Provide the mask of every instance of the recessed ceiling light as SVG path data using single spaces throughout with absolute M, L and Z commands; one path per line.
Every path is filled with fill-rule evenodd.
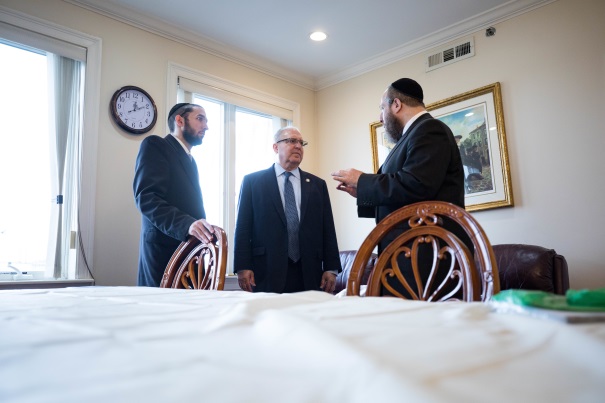
M 324 32 L 318 31 L 316 31 L 310 34 L 310 39 L 314 41 L 322 41 L 326 39 L 327 37 L 327 36 Z

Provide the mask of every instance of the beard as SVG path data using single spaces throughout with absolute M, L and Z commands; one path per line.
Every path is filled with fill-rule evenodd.
M 384 116 L 384 121 L 383 123 L 385 131 L 388 137 L 393 143 L 397 143 L 402 136 L 404 127 L 398 119 L 397 119 L 391 114 L 387 112 Z
M 194 134 L 196 134 L 195 132 L 189 124 L 187 120 L 186 118 L 184 127 L 182 131 L 183 136 L 188 143 L 192 146 L 202 145 L 203 136 L 199 137 Z

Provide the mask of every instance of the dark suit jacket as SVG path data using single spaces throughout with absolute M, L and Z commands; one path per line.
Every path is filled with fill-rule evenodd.
M 286 219 L 275 173 L 275 169 L 272 165 L 269 169 L 256 172 L 244 177 L 240 194 L 234 246 L 234 271 L 249 269 L 253 270 L 256 283 L 255 292 L 282 292 L 285 285 L 288 263 L 287 228 Z M 301 203 L 299 236 L 302 268 L 306 290 L 318 290 L 323 272 L 330 270 L 341 271 L 341 267 L 331 206 L 326 183 L 320 178 L 301 170 Z
M 133 187 L 136 205 L 142 215 L 139 259 L 138 286 L 159 286 L 165 269 L 170 258 L 180 243 L 186 239 L 190 225 L 195 221 L 205 217 L 201 191 L 196 167 L 178 141 L 171 134 L 165 137 L 149 136 L 143 140 L 137 157 Z
M 362 174 L 358 182 L 357 193 L 358 215 L 362 217 L 375 217 L 377 223 L 392 212 L 402 207 L 416 202 L 436 200 L 449 202 L 464 208 L 464 176 L 459 149 L 449 127 L 427 113 L 417 119 L 392 149 L 377 174 Z M 383 250 L 392 240 L 404 230 L 403 224 L 400 231 L 396 231 L 384 239 L 379 246 L 379 251 Z

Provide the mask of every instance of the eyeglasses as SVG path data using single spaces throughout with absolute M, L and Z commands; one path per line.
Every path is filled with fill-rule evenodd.
M 304 147 L 309 143 L 306 141 L 293 138 L 288 138 L 277 141 L 276 143 L 285 142 L 288 144 L 293 145 L 298 144 Z

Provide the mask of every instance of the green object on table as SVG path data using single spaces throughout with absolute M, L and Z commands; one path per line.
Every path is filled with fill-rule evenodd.
M 601 307 L 605 311 L 605 288 L 600 288 L 598 289 L 590 290 L 586 289 L 578 290 L 568 290 L 566 294 L 567 301 L 569 305 L 573 306 L 592 307 Z
M 568 290 L 565 296 L 542 291 L 520 290 L 503 290 L 491 299 L 498 302 L 505 302 L 523 306 L 529 306 L 555 310 L 594 312 L 605 312 L 605 287 L 599 289 L 589 290 L 585 289 L 581 290 Z

